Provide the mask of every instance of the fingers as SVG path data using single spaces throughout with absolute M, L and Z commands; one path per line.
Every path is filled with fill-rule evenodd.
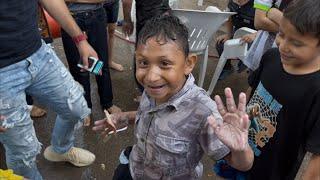
M 230 88 L 225 88 L 226 103 L 228 112 L 233 113 L 235 113 L 237 110 L 234 99 L 232 92 Z
M 216 95 L 214 98 L 217 105 L 218 110 L 221 116 L 224 116 L 227 112 L 225 107 L 220 97 L 221 96 Z
M 94 128 L 93 126 L 92 130 L 97 131 L 104 130 L 106 127 L 106 121 L 104 120 L 98 120 L 100 121 L 95 121 L 94 124 Z
M 246 97 L 245 93 L 241 92 L 239 95 L 238 110 L 239 111 L 242 113 L 242 112 L 246 112 Z
M 249 119 L 249 116 L 246 114 L 245 113 L 242 117 L 242 128 L 246 130 L 248 130 L 250 126 L 250 122 L 251 123 Z

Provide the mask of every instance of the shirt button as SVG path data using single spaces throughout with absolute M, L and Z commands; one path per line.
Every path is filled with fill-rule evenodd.
M 145 143 L 143 142 L 146 141 L 142 138 L 140 138 L 141 142 Z

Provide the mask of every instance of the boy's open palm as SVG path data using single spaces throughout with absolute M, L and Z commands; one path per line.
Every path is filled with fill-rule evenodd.
M 245 111 L 246 107 L 246 96 L 243 92 L 239 94 L 239 101 L 238 106 L 236 106 L 232 92 L 230 88 L 225 88 L 226 104 L 226 108 L 224 105 L 220 97 L 215 95 L 215 100 L 217 104 L 218 110 L 221 115 L 223 119 L 223 123 L 218 123 L 213 116 L 208 116 L 208 121 L 217 136 L 225 145 L 229 147 L 231 151 L 245 151 L 248 146 L 248 130 L 250 123 L 248 116 Z

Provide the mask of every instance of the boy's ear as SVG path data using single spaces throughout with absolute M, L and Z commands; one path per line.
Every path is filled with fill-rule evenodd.
M 193 53 L 190 53 L 186 59 L 185 72 L 184 71 L 185 75 L 189 75 L 192 71 L 197 61 L 197 55 Z

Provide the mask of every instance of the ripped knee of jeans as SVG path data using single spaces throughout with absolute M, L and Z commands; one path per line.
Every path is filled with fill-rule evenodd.
M 71 116 L 76 120 L 82 120 L 90 114 L 90 110 L 87 105 L 87 103 L 83 95 L 84 95 L 84 91 L 83 88 L 78 82 L 74 81 L 70 89 L 69 90 L 69 96 L 67 101 L 69 109 L 70 109 Z

